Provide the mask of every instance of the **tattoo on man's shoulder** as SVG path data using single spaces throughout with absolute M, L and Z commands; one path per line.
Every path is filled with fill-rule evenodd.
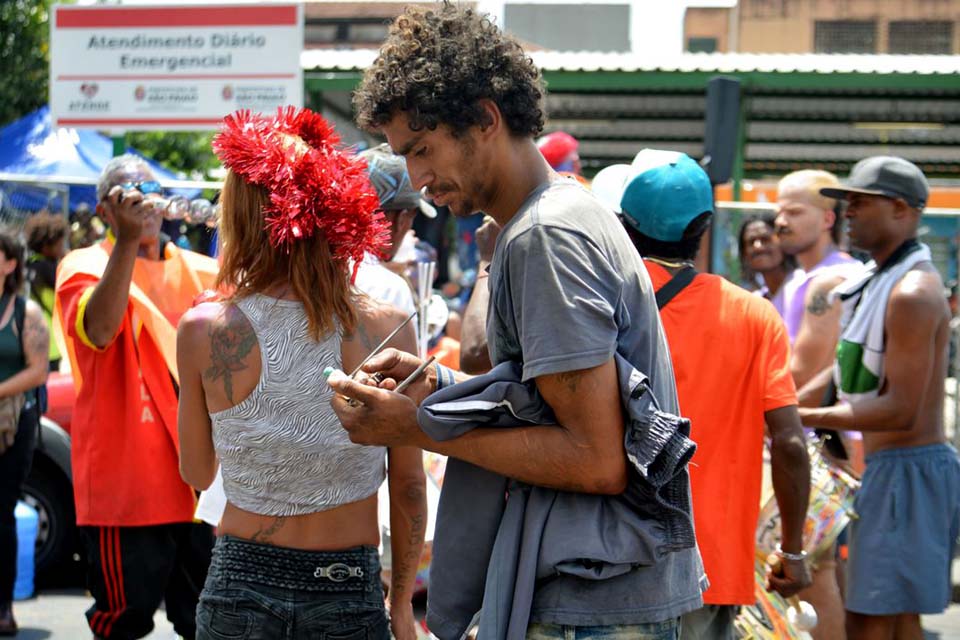
M 830 308 L 827 293 L 820 291 L 813 292 L 813 294 L 806 308 L 812 315 L 820 316 L 824 315 Z
M 238 309 L 231 305 L 226 308 L 224 322 L 212 324 L 209 330 L 211 354 L 211 366 L 203 372 L 203 377 L 212 382 L 222 378 L 227 399 L 234 403 L 232 380 L 232 375 L 247 368 L 246 358 L 257 343 L 256 334 Z

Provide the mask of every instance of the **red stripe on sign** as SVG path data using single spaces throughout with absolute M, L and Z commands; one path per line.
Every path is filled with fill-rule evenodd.
M 56 127 L 95 125 L 99 126 L 120 125 L 205 125 L 209 124 L 214 125 L 218 125 L 222 123 L 222 119 L 218 118 L 214 119 L 178 119 L 174 118 L 160 119 L 64 119 L 62 118 L 57 120 Z
M 182 75 L 171 74 L 155 75 L 122 75 L 118 74 L 110 75 L 57 75 L 57 80 L 69 81 L 92 80 L 108 81 L 113 80 L 173 80 L 192 79 L 196 80 L 209 79 L 286 79 L 295 78 L 297 74 L 216 74 Z
M 294 26 L 298 24 L 296 6 L 245 6 L 185 7 L 170 8 L 154 7 L 133 8 L 59 7 L 56 13 L 56 24 L 57 28 L 124 27 L 211 27 L 252 26 Z

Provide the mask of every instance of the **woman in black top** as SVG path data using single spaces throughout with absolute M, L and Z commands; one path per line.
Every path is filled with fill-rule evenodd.
M 0 275 L 3 279 L 3 290 L 0 296 L 0 635 L 16 635 L 17 629 L 11 605 L 16 574 L 16 522 L 14 512 L 21 488 L 30 468 L 39 420 L 35 389 L 46 381 L 48 368 L 49 332 L 40 307 L 22 296 L 24 251 L 22 243 L 10 232 L 0 230 Z

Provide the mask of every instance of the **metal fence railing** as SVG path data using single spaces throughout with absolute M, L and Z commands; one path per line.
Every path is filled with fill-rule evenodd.
M 21 229 L 29 216 L 38 211 L 45 210 L 51 213 L 59 213 L 67 217 L 69 211 L 69 186 L 61 184 L 30 182 L 15 180 L 0 180 L 0 224 L 8 228 Z

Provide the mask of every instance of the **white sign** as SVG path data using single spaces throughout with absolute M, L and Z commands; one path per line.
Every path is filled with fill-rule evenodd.
M 303 44 L 303 13 L 301 5 L 261 4 L 257 5 L 111 6 L 55 6 L 51 23 L 50 106 L 55 127 L 80 127 L 117 130 L 207 130 L 217 128 L 223 117 L 239 108 L 268 113 L 283 105 L 303 106 L 303 83 L 300 56 Z

